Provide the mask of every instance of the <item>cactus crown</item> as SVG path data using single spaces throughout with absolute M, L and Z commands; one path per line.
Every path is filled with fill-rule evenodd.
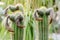
M 37 10 L 37 12 L 39 16 L 48 15 L 50 14 L 50 10 L 47 10 L 49 9 L 45 7 L 41 7 L 41 8 Z

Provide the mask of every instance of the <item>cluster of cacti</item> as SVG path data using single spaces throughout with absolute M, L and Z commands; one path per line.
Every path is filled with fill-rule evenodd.
M 18 4 L 14 6 L 11 5 L 9 6 L 4 10 L 5 11 L 5 17 L 6 17 L 6 20 L 5 21 L 7 22 L 5 24 L 6 24 L 6 28 L 10 32 L 14 33 L 12 34 L 12 40 L 35 40 L 35 32 L 34 32 L 35 30 L 34 30 L 34 26 L 32 24 L 35 24 L 33 22 L 35 22 L 34 19 L 37 20 L 37 23 L 38 25 L 37 28 L 38 28 L 38 33 L 40 34 L 38 36 L 39 39 L 38 40 L 48 40 L 48 16 L 50 14 L 50 10 L 48 8 L 45 7 L 43 7 L 36 10 L 34 13 L 34 17 L 33 17 L 33 14 L 32 14 L 33 12 L 30 11 L 31 13 L 30 14 L 28 13 L 28 15 L 27 16 L 29 19 L 27 19 L 28 20 L 27 25 L 24 25 L 24 22 L 25 22 L 24 20 L 26 20 L 25 15 L 24 15 L 24 9 L 23 9 L 23 6 L 19 4 Z M 7 14 L 8 9 L 10 9 L 12 13 L 13 12 L 13 14 Z M 8 21 L 11 20 L 12 23 L 12 28 L 10 27 Z M 20 12 L 17 12 L 15 13 L 15 11 L 20 10 Z M 26 29 L 25 29 L 26 28 Z M 24 31 L 25 30 L 25 31 Z
M 10 35 L 12 35 L 12 40 L 23 40 L 24 30 L 24 17 L 23 6 L 21 5 L 22 6 L 17 5 L 13 7 L 12 6 L 8 6 L 5 10 L 6 20 L 5 19 L 6 23 L 5 21 L 6 27 L 6 28 L 8 31 L 14 33 Z M 7 14 L 7 12 L 9 8 L 12 12 L 19 10 L 21 10 L 21 12 L 17 12 L 14 14 L 9 14 L 11 15 Z M 11 20 L 12 22 L 12 28 L 10 27 L 8 21 Z M 20 9 L 20 7 L 21 7 L 21 8 Z
M 49 16 L 52 18 L 50 20 L 48 20 L 48 16 L 50 14 L 51 11 L 49 9 L 50 7 L 54 9 L 54 11 L 57 11 L 58 9 L 60 9 L 60 8 L 59 8 L 60 6 L 59 5 L 57 5 L 59 3 L 59 0 L 9 0 L 7 1 L 7 0 L 0 0 L 6 2 L 6 4 L 3 7 L 6 7 L 7 5 L 9 5 L 9 4 L 14 4 L 7 7 L 6 9 L 2 9 L 0 8 L 0 26 L 2 21 L 2 18 L 1 17 L 4 16 L 3 20 L 5 20 L 6 23 L 5 24 L 4 26 L 6 26 L 6 28 L 7 29 L 5 33 L 9 34 L 11 32 L 11 37 L 13 37 L 11 38 L 12 40 L 53 40 L 53 39 L 48 39 L 49 34 L 52 33 L 52 29 L 55 33 L 57 28 L 55 29 L 54 27 L 56 27 L 56 25 L 58 26 L 60 26 L 60 25 L 58 25 L 59 21 L 56 21 L 55 19 L 58 19 L 57 17 L 54 19 L 53 17 L 54 17 L 55 14 L 54 13 L 56 12 L 53 12 L 53 10 L 52 10 L 52 13 L 51 13 L 52 15 Z M 2 40 L 6 40 L 6 38 L 8 38 L 7 40 L 9 40 L 9 38 L 10 36 L 8 35 L 9 37 L 6 37 L 6 38 L 5 37 L 2 37 L 3 39 Z M 12 24 L 11 24 L 11 28 L 10 25 L 8 21 L 11 21 Z M 49 23 L 52 23 L 52 26 L 50 26 L 50 25 L 48 26 Z M 20 3 L 23 4 L 23 6 L 19 4 L 16 3 Z M 41 8 L 41 6 L 45 6 L 45 7 Z M 3 32 L 1 31 L 1 27 L 0 27 L 0 32 Z M 0 4 L 0 7 L 1 7 L 1 4 Z M 8 11 L 8 14 L 7 14 L 7 11 Z M 6 17 L 6 20 L 4 19 Z M 3 33 L 0 33 L 0 35 Z M 16 6 L 15 4 L 17 4 Z M 58 8 L 57 6 L 59 6 Z M 36 9 L 36 11 L 34 11 Z M 1 15 L 1 13 L 3 14 Z M 55 22 L 57 22 L 57 23 L 55 23 Z M 59 14 L 57 15 L 58 16 Z M 50 30 L 49 27 L 50 27 Z M 4 35 L 7 36 L 4 34 Z M 23 7 L 23 6 L 25 6 Z M 46 7 L 48 7 L 46 8 Z M 12 13 L 10 14 L 10 13 Z M 5 31 L 5 29 L 4 30 Z M 33 11 L 34 11 L 34 12 Z M 59 11 L 60 12 L 60 11 Z M 59 19 L 60 20 L 60 19 Z M 53 22 L 52 21 L 53 21 Z M 54 23 L 53 22 L 54 22 Z M 55 25 L 56 24 L 56 25 Z M 50 31 L 51 31 L 51 32 Z M 8 33 L 7 32 L 8 32 Z M 0 36 L 1 37 L 1 36 Z M 51 37 L 52 38 L 52 37 Z M 0 39 L 1 39 L 1 38 Z M 5 39 L 4 38 L 5 38 Z
M 5 11 L 6 23 L 5 22 L 6 26 L 6 27 L 8 31 L 13 33 L 12 36 L 12 40 L 35 40 L 34 34 L 35 36 L 34 30 L 35 32 L 33 25 L 31 25 L 35 23 L 33 23 L 34 21 L 34 19 L 38 21 L 37 24 L 38 22 L 38 28 L 39 32 L 38 30 L 39 34 L 38 37 L 39 35 L 39 40 L 48 40 L 48 15 L 50 14 L 50 10 L 47 9 L 49 8 L 43 7 L 41 8 L 36 10 L 34 13 L 34 14 L 34 18 L 32 13 L 34 12 L 29 11 L 32 12 L 26 16 L 30 19 L 27 19 L 28 20 L 27 25 L 27 26 L 24 25 L 24 20 L 27 18 L 25 18 L 24 14 L 24 10 L 22 6 L 17 5 L 15 6 L 9 6 L 3 11 Z M 12 14 L 8 15 L 7 12 L 9 8 L 12 12 L 14 12 L 14 14 Z M 10 20 L 12 21 L 12 28 L 10 27 L 8 21 Z M 18 11 L 16 10 L 21 10 L 21 12 L 16 12 L 16 13 L 13 11 Z M 25 29 L 25 31 L 23 30 Z M 25 32 L 25 34 L 23 33 Z M 20 9 L 20 7 L 21 7 L 21 8 Z M 26 30 L 25 28 L 26 27 Z M 9 20 L 8 20 L 8 19 L 9 19 Z

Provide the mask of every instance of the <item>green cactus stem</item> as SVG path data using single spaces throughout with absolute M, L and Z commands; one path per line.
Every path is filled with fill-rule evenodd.
M 23 23 L 21 20 L 20 25 L 23 25 L 23 27 L 18 27 L 16 23 L 14 22 L 12 22 L 13 25 L 12 26 L 14 30 L 14 34 L 12 35 L 12 39 L 15 40 L 23 40 L 24 30 L 24 21 Z
M 24 22 L 21 15 L 17 17 L 21 19 L 19 19 L 19 22 L 20 23 L 19 26 L 16 24 L 16 21 L 14 20 L 14 21 L 12 20 L 13 21 L 13 25 L 14 25 L 14 35 L 13 36 L 14 36 L 14 40 L 23 40 L 23 35 L 24 35 Z M 13 17 L 9 19 L 12 19 L 12 18 L 15 19 L 16 17 Z M 15 22 L 14 21 L 15 21 Z
M 50 13 L 51 12 L 47 11 L 47 8 L 44 7 L 40 8 L 38 11 L 37 9 L 37 14 L 40 16 L 38 17 L 44 19 L 39 21 L 37 19 L 38 23 L 39 33 L 39 40 L 48 40 L 48 16 Z

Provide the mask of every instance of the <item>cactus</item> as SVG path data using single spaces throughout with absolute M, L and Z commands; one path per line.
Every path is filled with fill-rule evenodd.
M 9 32 L 12 32 L 13 34 L 12 34 L 12 38 L 13 40 L 23 40 L 23 33 L 24 33 L 24 21 L 23 21 L 23 16 L 18 14 L 18 15 L 13 16 L 11 15 L 11 16 L 10 15 L 6 18 L 6 23 L 5 24 L 6 24 L 6 27 Z M 12 21 L 12 27 L 14 28 L 13 29 L 10 27 L 8 22 L 10 20 Z M 10 19 L 8 20 L 8 19 Z M 19 16 L 18 15 L 19 15 Z
M 18 4 L 16 6 L 9 6 L 5 10 L 6 11 L 5 13 L 8 15 L 6 17 L 8 18 L 6 19 L 6 27 L 8 29 L 9 32 L 13 32 L 12 37 L 13 40 L 23 40 L 23 35 L 24 35 L 24 14 L 23 13 L 24 13 L 22 5 L 18 5 Z M 13 12 L 17 11 L 17 10 L 21 10 L 22 12 L 17 12 L 14 14 L 9 15 L 7 14 L 7 11 L 9 8 Z M 13 29 L 12 28 L 10 28 L 10 26 L 9 26 L 8 22 L 10 20 L 12 21 L 12 27 L 13 27 Z M 21 7 L 21 8 L 20 7 Z M 9 19 L 9 20 L 8 19 Z
M 38 17 L 34 17 L 37 18 L 38 18 L 37 22 L 38 21 L 39 34 L 39 40 L 48 40 L 48 18 L 49 12 L 46 7 L 42 7 L 38 10 L 36 10 L 37 14 L 38 14 L 39 18 Z M 39 20 L 40 17 L 40 19 L 43 18 L 41 19 L 43 20 Z

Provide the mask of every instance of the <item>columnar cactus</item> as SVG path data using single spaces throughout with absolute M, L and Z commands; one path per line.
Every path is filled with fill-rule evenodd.
M 15 40 L 23 40 L 24 28 L 24 17 L 23 6 L 21 4 L 20 6 L 18 5 L 14 6 L 8 6 L 5 11 L 6 11 L 5 14 L 7 18 L 6 19 L 6 27 L 9 32 L 13 32 L 15 34 L 11 35 L 13 36 L 12 39 Z M 18 11 L 16 10 L 21 10 L 23 12 L 17 12 L 14 14 L 8 15 L 7 12 L 9 8 L 12 12 Z M 9 19 L 8 21 L 9 18 L 12 22 L 12 24 L 13 30 L 11 27 L 10 28 L 8 23 Z
M 39 40 L 48 40 L 48 16 L 50 13 L 50 9 L 48 9 L 45 7 L 41 7 L 40 9 L 36 9 L 36 11 L 34 13 L 35 20 L 39 21 L 38 22 L 39 34 Z
M 12 25 L 14 29 L 14 34 L 11 36 L 13 36 L 13 40 L 23 40 L 24 30 L 24 24 L 23 20 L 19 19 L 22 20 L 18 22 L 20 22 L 19 26 L 14 22 L 13 21 L 13 25 Z

